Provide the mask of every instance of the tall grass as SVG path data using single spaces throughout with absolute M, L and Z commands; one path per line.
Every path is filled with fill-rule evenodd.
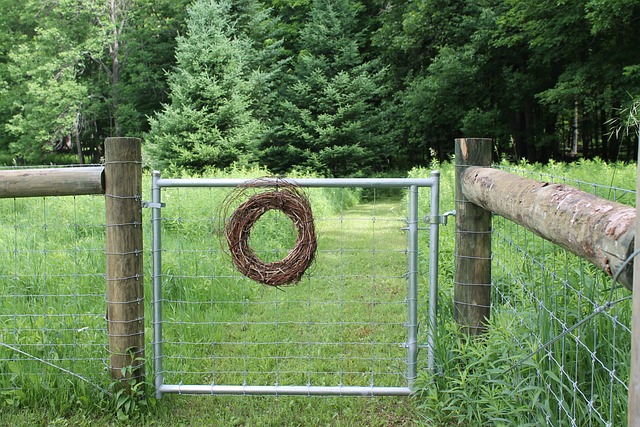
M 376 350 L 374 368 L 391 382 L 405 380 L 390 363 L 401 363 L 406 330 L 402 321 L 387 321 L 387 313 L 404 312 L 401 295 L 405 292 L 403 272 L 388 269 L 405 263 L 405 250 L 385 250 L 387 244 L 405 248 L 404 211 L 395 201 L 382 200 L 370 193 L 367 204 L 360 206 L 361 190 L 312 189 L 308 191 L 321 237 L 319 258 L 311 273 L 319 279 L 279 291 L 243 281 L 233 269 L 219 239 L 219 206 L 228 191 L 179 189 L 162 193 L 167 206 L 163 222 L 164 263 L 163 278 L 167 349 L 167 375 L 184 382 L 215 381 L 242 384 L 243 378 L 231 362 L 240 362 L 240 370 L 256 374 L 253 381 L 272 385 L 276 374 L 280 383 L 306 384 L 311 378 L 317 386 L 334 381 L 339 370 L 368 386 L 371 374 L 357 364 L 363 349 L 377 348 L 372 344 L 393 339 L 388 349 Z M 99 197 L 1 200 L 0 210 L 3 220 L 0 230 L 0 343 L 0 419 L 7 423 L 20 407 L 52 417 L 73 417 L 98 411 L 109 419 L 131 422 L 131 416 L 154 416 L 139 407 L 153 405 L 152 387 L 147 387 L 148 398 L 138 404 L 112 387 L 108 379 L 104 284 L 104 201 Z M 371 404 L 356 400 L 352 403 L 321 399 L 307 417 L 334 417 L 337 425 L 352 425 L 361 410 L 370 412 L 370 425 L 383 425 L 409 411 L 405 403 Z M 292 223 L 274 211 L 257 222 L 251 244 L 264 258 L 281 258 L 292 243 Z M 349 289 L 348 266 L 365 270 L 365 285 Z M 156 408 L 171 426 L 171 410 L 182 402 L 166 397 Z M 264 345 L 255 345 L 252 357 L 240 356 L 239 346 L 279 341 L 275 354 Z M 230 172 L 232 177 L 259 177 L 266 174 L 261 169 Z M 256 398 L 245 403 L 262 414 L 269 401 Z M 145 211 L 145 247 L 150 248 L 150 212 Z M 149 200 L 150 176 L 145 176 L 143 199 Z M 365 320 L 353 322 L 342 316 L 346 311 Z M 317 341 L 321 343 L 313 354 L 301 353 Z M 212 370 L 211 343 L 223 343 L 217 347 Z M 290 419 L 306 419 L 300 413 L 285 411 Z M 152 377 L 151 352 L 147 351 L 148 373 Z M 376 421 L 376 413 L 386 407 L 383 421 Z M 150 256 L 145 256 L 145 272 L 151 272 Z M 148 309 L 147 334 L 151 337 L 151 317 Z M 347 242 L 352 250 L 332 250 Z M 277 332 L 272 324 L 262 324 L 277 316 Z M 377 324 L 369 320 L 374 313 L 382 319 Z M 146 301 L 151 301 L 151 288 L 146 286 Z M 301 405 L 299 399 L 291 399 L 292 408 Z M 257 425 L 277 425 L 270 422 L 253 422 Z M 314 308 L 308 307 L 311 301 L 320 303 Z M 240 338 L 238 344 L 224 346 Z
M 318 252 L 316 262 L 300 284 L 279 289 L 260 286 L 240 276 L 234 269 L 220 239 L 220 205 L 229 190 L 211 189 L 168 189 L 162 194 L 166 203 L 163 236 L 163 309 L 166 313 L 164 349 L 165 381 L 170 384 L 277 385 L 371 385 L 376 375 L 376 385 L 400 386 L 404 380 L 403 359 L 406 352 L 401 345 L 406 336 L 404 295 L 406 283 L 404 276 L 406 237 L 402 231 L 405 211 L 397 206 L 397 200 L 378 199 L 373 192 L 367 204 L 354 207 L 360 198 L 360 191 L 349 190 L 311 189 L 307 191 L 313 208 L 318 238 Z M 252 232 L 252 247 L 263 260 L 284 258 L 295 238 L 291 221 L 279 212 L 272 212 L 259 220 Z
M 97 391 L 91 387 L 104 375 L 105 344 L 104 321 L 104 203 L 101 197 L 78 197 L 72 198 L 5 199 L 0 201 L 0 348 L 0 406 L 17 406 L 37 402 L 47 407 L 54 407 L 63 412 L 88 399 L 87 394 Z M 78 382 L 71 380 L 62 370 L 73 371 L 87 380 Z
M 464 338 L 453 321 L 454 225 L 441 227 L 440 253 L 439 326 L 436 336 L 436 371 L 429 372 L 422 357 L 415 399 L 291 399 L 165 396 L 159 405 L 152 397 L 152 387 L 147 387 L 149 412 L 138 407 L 137 424 L 176 425 L 178 418 L 192 424 L 233 425 L 428 425 L 624 425 L 630 337 L 630 303 L 622 302 L 569 331 L 570 327 L 587 318 L 611 296 L 610 280 L 591 266 L 506 221 L 494 217 L 493 306 L 487 335 L 474 341 Z M 345 381 L 359 382 L 369 374 L 358 361 L 338 354 L 356 354 L 378 342 L 402 342 L 403 325 L 386 327 L 370 319 L 395 316 L 397 295 L 405 291 L 394 267 L 404 255 L 371 249 L 403 244 L 405 237 L 395 222 L 405 216 L 404 204 L 376 193 L 309 189 L 321 239 L 319 260 L 300 285 L 279 291 L 241 281 L 218 240 L 218 209 L 226 192 L 181 189 L 165 192 L 163 296 L 165 303 L 168 379 L 178 382 L 242 383 L 249 371 L 252 381 L 270 385 L 276 379 L 284 383 L 307 381 L 331 383 L 338 370 L 346 372 Z M 25 352 L 28 356 L 0 344 L 0 419 L 4 424 L 55 425 L 111 425 L 120 413 L 122 424 L 131 423 L 133 401 L 111 389 L 108 378 L 104 288 L 104 203 L 101 197 L 0 200 L 0 342 Z M 631 205 L 635 178 L 635 165 L 607 165 L 598 161 L 583 161 L 577 164 L 501 165 L 531 178 L 571 183 L 599 178 L 593 185 L 578 184 L 584 189 Z M 273 211 L 257 224 L 251 245 L 266 259 L 279 259 L 293 243 L 290 221 Z M 374 352 L 384 384 L 395 384 L 401 363 L 393 346 Z M 441 172 L 441 211 L 453 210 L 454 166 L 447 163 L 430 165 Z M 348 266 L 365 271 L 366 287 L 354 292 L 346 273 Z M 150 213 L 145 210 L 145 272 L 150 272 Z M 262 170 L 231 171 L 232 177 L 258 177 L 267 174 Z M 363 321 L 335 323 L 347 311 L 351 311 Z M 429 177 L 430 169 L 415 169 L 410 176 Z M 150 177 L 145 175 L 144 200 L 149 200 Z M 279 342 L 275 354 L 260 342 Z M 249 359 L 238 346 L 255 346 Z M 323 342 L 311 356 L 305 352 L 315 342 Z M 210 349 L 213 342 L 230 344 L 216 347 L 215 363 Z M 614 290 L 614 300 L 627 296 L 626 290 Z M 420 311 L 421 325 L 427 325 L 426 310 Z M 278 316 L 279 326 L 261 320 Z M 151 317 L 148 310 L 147 333 L 151 337 Z M 60 368 L 79 374 L 84 380 L 63 372 Z M 420 270 L 427 272 L 426 252 Z M 227 176 L 211 170 L 206 176 Z M 310 310 L 309 300 L 321 303 Z M 354 250 L 343 250 L 347 240 Z M 150 285 L 145 299 L 151 302 Z M 147 367 L 152 374 L 149 350 Z M 428 247 L 424 235 L 420 246 Z
M 475 340 L 464 338 L 452 320 L 453 272 L 446 261 L 453 255 L 453 226 L 441 229 L 441 250 L 444 265 L 441 272 L 439 333 L 436 338 L 437 368 L 435 372 L 423 372 L 419 379 L 419 399 L 428 426 L 449 425 L 621 425 L 625 424 L 630 340 L 630 302 L 626 300 L 592 318 L 585 320 L 608 301 L 628 297 L 629 293 L 621 288 L 611 293 L 611 280 L 593 266 L 506 220 L 494 216 L 493 258 L 493 285 L 491 319 L 486 336 Z M 537 180 L 563 182 L 604 197 L 628 203 L 633 199 L 635 184 L 635 165 L 608 165 L 598 161 L 582 161 L 576 164 L 552 163 L 548 165 L 500 165 L 511 171 Z M 440 168 L 443 179 L 442 210 L 453 209 L 453 164 L 444 164 Z M 413 176 L 428 176 L 428 170 L 413 170 Z

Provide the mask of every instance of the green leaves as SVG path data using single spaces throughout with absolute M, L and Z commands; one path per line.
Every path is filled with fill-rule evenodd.
M 339 176 L 401 169 L 451 155 L 453 139 L 463 134 L 495 137 L 498 153 L 536 161 L 560 157 L 575 137 L 584 157 L 616 157 L 621 143 L 632 160 L 636 145 L 628 136 L 608 139 L 609 127 L 640 90 L 640 47 L 633 24 L 640 18 L 640 6 L 636 0 L 526 1 L 517 0 L 364 2 L 355 0 L 202 0 L 193 3 L 189 0 L 130 0 L 113 10 L 98 0 L 29 1 L 1 0 L 0 39 L 0 147 L 18 159 L 39 162 L 57 139 L 75 132 L 73 140 L 92 146 L 94 161 L 99 159 L 102 138 L 118 133 L 139 137 L 149 130 L 151 160 L 156 164 L 179 163 L 196 169 L 208 164 L 224 167 L 234 162 L 262 162 L 279 174 L 301 167 Z M 206 126 L 217 128 L 212 134 L 193 128 L 194 120 L 183 118 L 180 135 L 198 134 L 197 139 L 171 142 L 166 150 L 158 145 L 167 131 L 158 123 L 166 119 L 176 126 L 176 117 L 193 111 L 209 117 Z M 339 147 L 344 158 L 352 144 L 359 163 L 345 169 L 334 155 L 320 155 L 328 147 Z M 231 127 L 239 130 L 235 136 L 226 134 Z M 204 146 L 219 146 L 219 154 Z
M 31 161 L 37 161 L 43 153 L 53 149 L 52 141 L 70 133 L 76 122 L 78 113 L 87 95 L 87 88 L 76 80 L 81 71 L 83 56 L 81 49 L 75 42 L 57 29 L 37 28 L 35 37 L 28 43 L 22 44 L 10 53 L 7 71 L 12 83 L 11 92 L 6 92 L 15 99 L 11 106 L 12 116 L 5 125 L 5 130 L 15 138 L 9 145 L 10 153 Z
M 198 1 L 190 10 L 187 35 L 178 39 L 177 67 L 169 77 L 172 104 L 165 106 L 164 111 L 152 118 L 147 150 L 159 168 L 174 164 L 196 169 L 212 166 L 223 168 L 241 160 L 250 164 L 254 146 L 261 131 L 261 125 L 250 114 L 251 101 L 249 95 L 255 85 L 246 59 L 251 56 L 250 44 L 240 29 L 235 27 L 237 17 L 233 16 L 232 3 L 228 1 Z

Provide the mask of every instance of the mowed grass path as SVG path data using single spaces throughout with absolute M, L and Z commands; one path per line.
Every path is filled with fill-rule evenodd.
M 386 199 L 358 205 L 331 218 L 316 218 L 319 249 L 317 260 L 310 274 L 297 285 L 280 291 L 247 281 L 241 286 L 249 287 L 238 306 L 223 313 L 209 297 L 188 305 L 177 301 L 203 293 L 204 285 L 195 285 L 201 292 L 192 292 L 183 288 L 170 296 L 176 304 L 169 303 L 164 318 L 175 320 L 166 327 L 167 340 L 175 344 L 167 346 L 167 377 L 190 383 L 242 384 L 246 379 L 257 385 L 290 384 L 337 385 L 341 383 L 366 386 L 371 384 L 371 368 L 383 374 L 375 378 L 377 385 L 402 385 L 405 366 L 400 361 L 407 353 L 398 345 L 406 340 L 406 304 L 406 279 L 402 276 L 406 270 L 406 234 L 403 230 L 404 207 L 399 199 Z M 146 418 L 145 424 L 166 426 L 416 426 L 419 416 L 410 397 L 291 397 L 187 396 L 165 395 L 157 404 L 157 411 Z M 56 420 L 31 408 L 18 413 L 6 412 L 0 416 L 1 425 L 115 425 L 108 415 L 75 414 L 65 420 Z M 212 335 L 215 342 L 229 344 L 216 346 L 214 359 L 211 355 Z M 223 299 L 231 296 L 222 292 Z
M 205 286 L 193 285 L 207 276 L 202 265 L 199 279 L 193 271 L 165 276 L 165 282 L 182 281 L 181 292 L 166 300 L 165 346 L 164 359 L 165 383 L 241 385 L 400 386 L 406 385 L 406 313 L 406 236 L 403 219 L 398 216 L 397 201 L 362 205 L 331 218 L 317 218 L 318 251 L 315 265 L 300 283 L 278 289 L 257 284 L 233 273 L 231 278 L 222 271 L 232 271 L 228 258 L 221 258 L 214 278 Z M 275 218 L 285 235 L 290 221 Z M 184 272 L 188 264 L 182 261 L 179 270 Z M 179 252 L 168 252 L 169 256 L 184 256 Z M 194 247 L 182 242 L 182 249 Z M 288 248 L 276 248 L 272 250 L 285 252 Z

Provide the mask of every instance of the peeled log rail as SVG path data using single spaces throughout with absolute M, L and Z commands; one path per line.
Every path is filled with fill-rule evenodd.
M 29 169 L 0 171 L 0 198 L 38 197 L 59 196 L 71 196 L 100 194 L 104 193 L 103 167 L 75 167 L 69 168 Z
M 611 276 L 617 272 L 623 263 L 634 251 L 636 209 L 631 207 L 604 199 L 566 185 L 529 180 L 500 170 L 478 167 L 469 167 L 461 175 L 462 192 L 467 199 L 477 205 L 524 226 L 536 234 L 591 262 Z M 629 263 L 619 276 L 617 281 L 632 291 L 633 275 L 633 263 Z

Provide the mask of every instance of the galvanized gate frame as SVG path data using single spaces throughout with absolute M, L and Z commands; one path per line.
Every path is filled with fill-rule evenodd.
M 193 394 L 277 395 L 403 396 L 411 394 L 417 374 L 417 356 L 419 347 L 418 338 L 418 232 L 419 228 L 418 199 L 418 187 L 430 187 L 430 216 L 423 218 L 429 225 L 430 238 L 429 259 L 429 300 L 427 334 L 427 362 L 429 370 L 434 368 L 434 340 L 436 324 L 438 281 L 438 248 L 439 226 L 446 219 L 439 215 L 439 171 L 433 171 L 429 178 L 353 178 L 299 179 L 290 181 L 297 186 L 308 188 L 320 187 L 333 188 L 409 188 L 408 253 L 408 315 L 407 332 L 408 336 L 407 349 L 407 387 L 357 386 L 300 386 L 278 385 L 269 386 L 164 384 L 163 371 L 162 307 L 161 288 L 162 277 L 161 214 L 162 207 L 161 188 L 212 187 L 235 187 L 250 181 L 242 179 L 163 179 L 159 171 L 154 171 L 152 181 L 152 202 L 146 206 L 152 209 L 153 309 L 153 359 L 155 378 L 156 397 L 161 398 L 164 393 Z

